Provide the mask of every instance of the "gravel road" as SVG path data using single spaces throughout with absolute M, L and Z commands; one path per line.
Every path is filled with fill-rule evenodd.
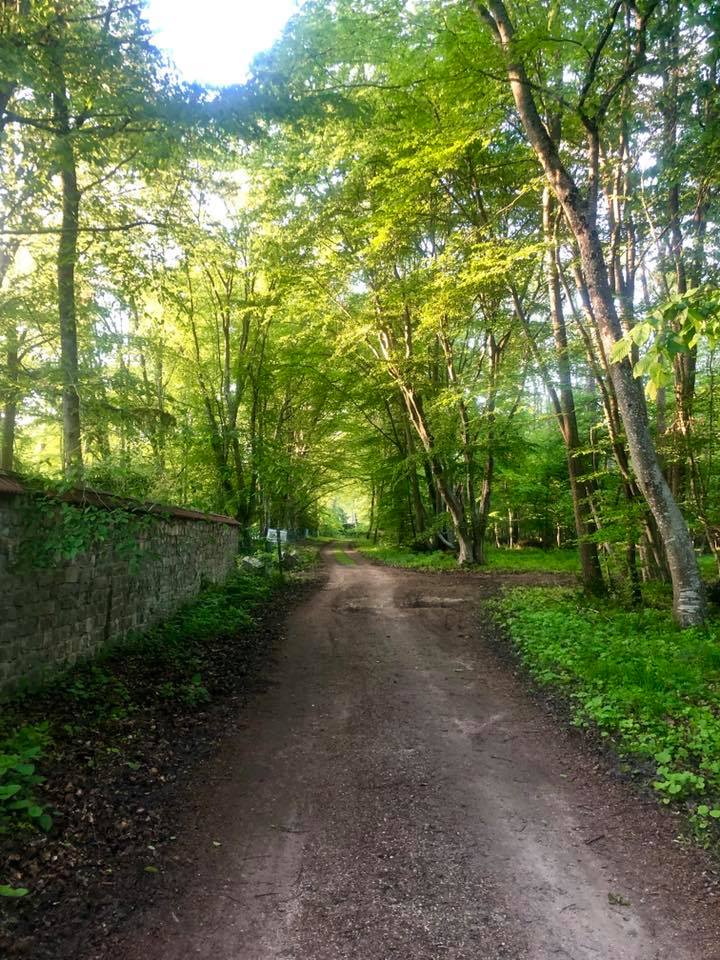
M 479 603 L 503 584 L 532 578 L 424 574 L 374 566 L 350 551 L 342 564 L 331 547 L 324 552 L 330 575 L 326 585 L 292 615 L 271 684 L 238 730 L 230 732 L 193 785 L 177 844 L 188 869 L 174 872 L 170 887 L 111 948 L 112 960 L 347 960 L 555 960 L 718 960 L 717 903 L 703 855 L 675 843 L 676 822 L 650 802 L 637 797 L 533 696 L 493 643 L 494 631 Z

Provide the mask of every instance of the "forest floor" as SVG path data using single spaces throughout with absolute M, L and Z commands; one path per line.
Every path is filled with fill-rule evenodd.
M 562 723 L 520 675 L 482 604 L 505 584 L 556 584 L 564 578 L 549 574 L 436 574 L 374 566 L 357 553 L 325 548 L 328 582 L 290 615 L 283 645 L 269 671 L 269 686 L 186 777 L 173 810 L 172 840 L 153 852 L 154 873 L 141 873 L 127 889 L 127 906 L 133 914 L 99 941 L 88 916 L 88 939 L 77 960 L 187 960 L 190 956 L 218 960 L 441 960 L 551 960 L 720 960 L 717 867 L 704 852 L 677 842 L 678 819 L 651 799 L 639 796 L 588 740 Z

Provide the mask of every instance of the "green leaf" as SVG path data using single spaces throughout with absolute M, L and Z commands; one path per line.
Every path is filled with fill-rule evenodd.
M 0 897 L 15 898 L 25 897 L 30 891 L 26 888 L 20 887 L 14 888 L 8 885 L 0 885 Z
M 641 346 L 645 344 L 653 331 L 651 323 L 643 322 L 635 325 L 630 331 L 629 336 L 636 345 Z
M 21 774 L 24 776 L 31 776 L 35 770 L 35 766 L 32 764 L 19 763 L 14 765 L 12 769 L 16 772 Z
M 631 350 L 632 344 L 627 338 L 623 338 L 615 343 L 611 352 L 611 358 L 614 363 L 620 362 L 629 356 Z
M 22 788 L 21 784 L 12 783 L 0 787 L 0 801 L 8 799 L 18 793 Z

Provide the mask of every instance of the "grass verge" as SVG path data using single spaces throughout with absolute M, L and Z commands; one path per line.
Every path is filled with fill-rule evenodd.
M 340 548 L 334 549 L 334 557 L 337 562 L 343 565 L 355 565 L 355 561 L 353 557 Z
M 513 549 L 497 548 L 493 546 L 487 548 L 487 563 L 474 569 L 515 572 L 573 573 L 580 571 L 576 550 L 544 550 L 532 547 Z M 368 558 L 386 565 L 412 569 L 446 571 L 458 569 L 457 560 L 454 554 L 444 551 L 416 552 L 407 547 L 367 543 L 358 541 L 353 545 Z
M 664 610 L 627 611 L 611 604 L 593 605 L 577 591 L 565 588 L 517 588 L 490 604 L 505 627 L 529 672 L 541 686 L 560 693 L 571 706 L 573 722 L 580 727 L 593 727 L 626 759 L 624 770 L 649 781 L 664 803 L 680 806 L 688 814 L 695 836 L 717 840 L 720 817 L 720 621 L 714 620 L 707 628 L 681 631 L 673 626 Z

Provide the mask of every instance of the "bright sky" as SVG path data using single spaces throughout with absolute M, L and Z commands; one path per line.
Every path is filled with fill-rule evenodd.
M 175 63 L 185 80 L 214 85 L 238 84 L 245 79 L 249 65 L 255 55 L 269 47 L 280 34 L 284 25 L 299 6 L 296 0 L 192 0 L 148 0 L 146 15 L 155 34 L 155 42 Z

